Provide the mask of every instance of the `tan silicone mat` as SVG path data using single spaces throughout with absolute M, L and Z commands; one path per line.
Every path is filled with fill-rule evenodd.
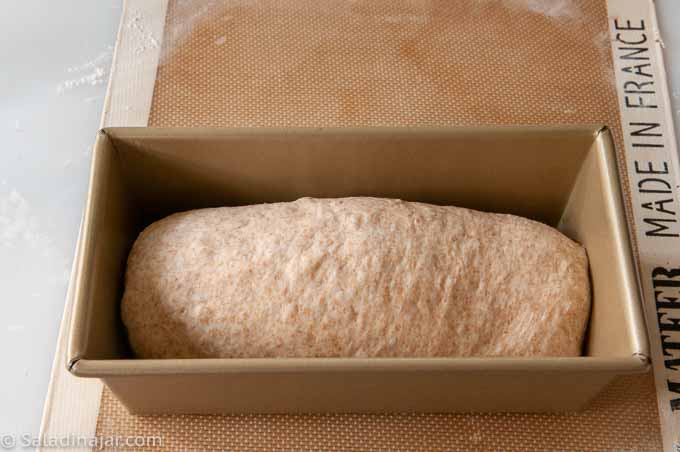
M 200 416 L 196 415 L 131 416 L 109 391 L 104 392 L 97 424 L 97 435 L 162 437 L 164 450 L 299 451 L 440 451 L 463 450 L 496 451 L 574 450 L 587 451 L 656 451 L 661 449 L 659 425 L 656 413 L 653 382 L 650 378 L 627 377 L 619 379 L 600 395 L 586 412 L 575 414 L 381 414 L 271 415 Z
M 231 0 L 226 2 L 170 0 L 149 126 L 389 126 L 602 123 L 612 127 L 618 148 L 623 149 L 608 38 L 606 0 L 559 1 L 517 0 L 398 0 Z M 286 450 L 504 450 L 660 450 L 661 442 L 652 374 L 617 379 L 584 412 L 567 414 L 511 414 L 345 415 L 131 416 L 105 388 L 97 424 L 97 435 L 139 436 L 162 435 L 164 450 L 238 450 L 261 451 Z

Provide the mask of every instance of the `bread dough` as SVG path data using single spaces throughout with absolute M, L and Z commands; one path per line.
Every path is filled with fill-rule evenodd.
M 140 358 L 364 357 L 579 356 L 590 309 L 590 295 L 586 250 L 553 228 L 522 217 L 389 199 L 356 197 L 335 199 L 302 198 L 294 202 L 195 210 L 174 214 L 147 227 L 136 240 L 128 259 L 121 313 L 133 349 Z

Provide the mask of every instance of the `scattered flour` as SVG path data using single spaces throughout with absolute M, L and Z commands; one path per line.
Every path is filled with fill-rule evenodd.
M 574 19 L 582 16 L 582 12 L 579 6 L 572 0 L 504 0 L 505 5 L 510 7 L 528 10 L 530 12 L 542 15 L 554 19 Z
M 8 191 L 0 191 L 0 255 L 15 255 L 18 262 L 22 262 L 30 256 L 35 256 L 37 251 L 40 258 L 34 262 L 35 257 L 31 257 L 32 264 L 37 274 L 50 276 L 42 282 L 50 284 L 66 284 L 70 271 L 70 266 L 68 261 L 59 251 L 47 234 L 43 232 L 39 222 L 39 218 L 33 212 L 27 200 L 15 188 Z
M 109 64 L 112 58 L 113 50 L 113 46 L 108 46 L 106 50 L 97 55 L 96 57 L 91 60 L 81 64 L 75 66 L 69 67 L 65 70 L 69 73 L 80 73 L 92 70 L 102 65 Z
M 92 72 L 77 78 L 70 79 L 60 83 L 57 88 L 57 93 L 63 93 L 82 86 L 94 86 L 102 84 L 106 81 L 108 74 L 108 70 L 103 67 L 95 67 Z
M 77 65 L 68 67 L 65 71 L 74 77 L 57 84 L 57 93 L 63 93 L 81 87 L 101 85 L 107 82 L 113 55 L 114 47 L 108 46 L 105 50 L 90 60 Z M 139 11 L 132 11 L 130 18 L 124 26 L 128 28 L 136 43 L 134 50 L 135 55 L 140 55 L 150 49 L 156 49 L 160 47 L 159 41 L 147 27 L 145 24 L 147 18 Z M 99 99 L 98 97 L 84 99 L 87 102 Z
M 160 48 L 159 41 L 145 25 L 146 18 L 143 13 L 137 10 L 133 10 L 129 19 L 125 25 L 134 34 L 133 38 L 136 40 L 137 44 L 134 49 L 135 55 L 140 55 L 148 50 Z
M 15 248 L 20 238 L 21 239 L 29 240 L 35 237 L 35 231 L 37 227 L 36 220 L 31 214 L 28 203 L 16 190 L 12 189 L 4 196 L 0 197 L 0 245 L 4 248 Z
M 61 94 L 80 87 L 101 85 L 105 83 L 108 78 L 109 69 L 111 64 L 113 52 L 113 49 L 110 45 L 106 50 L 97 55 L 93 59 L 77 65 L 66 68 L 66 72 L 75 76 L 60 83 L 57 87 L 57 92 Z
M 176 14 L 181 15 L 182 21 L 168 29 L 164 38 L 168 41 L 163 47 L 159 64 L 162 64 L 172 57 L 186 39 L 198 26 L 203 21 L 207 19 L 210 15 L 219 13 L 231 7 L 252 5 L 253 0 L 231 0 L 223 2 L 214 0 L 178 0 L 176 4 Z M 230 15 L 222 14 L 223 20 L 228 21 L 234 18 Z M 216 39 L 215 43 L 218 47 L 226 42 L 226 37 L 224 43 L 219 44 Z

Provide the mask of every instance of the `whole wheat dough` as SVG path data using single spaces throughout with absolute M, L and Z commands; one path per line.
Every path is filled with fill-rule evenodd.
M 585 249 L 547 225 L 514 216 L 380 198 L 300 199 L 295 202 L 197 210 L 174 214 L 147 227 L 136 240 L 128 260 L 122 314 L 133 350 L 141 358 L 233 357 L 433 357 L 460 356 L 579 356 L 589 311 L 590 296 Z

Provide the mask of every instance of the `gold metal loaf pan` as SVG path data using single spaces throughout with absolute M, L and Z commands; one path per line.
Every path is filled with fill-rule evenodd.
M 395 129 L 183 129 L 115 128 L 101 130 L 96 140 L 89 192 L 79 247 L 67 361 L 69 370 L 76 376 L 100 378 L 132 413 L 347 412 L 555 411 L 579 410 L 617 375 L 645 372 L 648 368 L 648 349 L 611 136 L 606 127 L 530 127 Z M 570 358 L 268 359 L 204 359 L 132 360 L 119 313 L 126 258 L 134 239 L 144 226 L 170 213 L 194 208 L 294 200 L 302 196 L 339 197 L 359 195 L 396 198 L 520 215 L 551 224 L 586 247 L 590 260 L 593 291 L 593 306 L 583 357 Z

